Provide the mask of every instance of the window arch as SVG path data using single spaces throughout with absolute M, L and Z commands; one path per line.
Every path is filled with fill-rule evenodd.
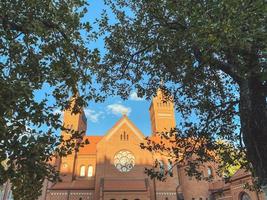
M 93 166 L 91 165 L 89 165 L 88 168 L 87 176 L 90 177 L 94 176 L 93 175 Z
M 83 177 L 85 176 L 85 166 L 83 164 L 80 168 L 80 176 Z
M 208 165 L 207 171 L 208 177 L 212 177 L 213 175 L 213 171 L 211 167 L 209 166 Z
M 242 192 L 240 195 L 240 200 L 251 200 L 250 196 L 245 192 Z
M 163 177 L 164 173 L 164 163 L 161 159 L 159 162 L 160 171 L 160 175 L 162 175 Z
M 171 163 L 168 163 L 168 174 L 171 176 L 173 176 L 173 167 Z

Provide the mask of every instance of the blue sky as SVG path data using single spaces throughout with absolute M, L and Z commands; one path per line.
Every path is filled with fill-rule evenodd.
M 89 101 L 89 106 L 85 110 L 87 118 L 87 135 L 103 135 L 121 118 L 123 113 L 126 112 L 128 113 L 128 116 L 134 123 L 145 135 L 149 135 L 151 131 L 150 132 L 150 127 L 149 108 L 150 102 L 143 99 L 138 98 L 134 92 L 127 101 L 124 101 L 118 97 L 111 97 L 107 99 L 104 103 L 90 103 Z
M 108 97 L 104 103 L 99 103 L 89 102 L 88 108 L 85 108 L 85 112 L 87 117 L 87 135 L 103 135 L 122 117 L 122 113 L 127 112 L 128 116 L 145 135 L 149 135 L 151 131 L 150 132 L 150 127 L 149 110 L 150 101 L 145 100 L 137 97 L 136 93 L 133 92 L 127 101 L 123 101 L 120 97 Z M 103 9 L 109 10 L 104 4 L 103 0 L 94 0 L 89 2 L 88 13 L 86 16 L 85 20 L 89 20 L 94 27 L 93 23 L 96 18 L 100 18 Z M 105 52 L 104 45 L 104 40 L 100 39 L 96 42 L 91 44 L 90 48 L 98 48 L 103 56 Z
M 103 135 L 122 117 L 123 113 L 127 112 L 128 117 L 132 120 L 137 127 L 146 135 L 151 135 L 151 130 L 149 112 L 149 107 L 151 102 L 144 99 L 138 98 L 135 92 L 132 92 L 128 100 L 124 101 L 119 97 L 111 97 L 107 98 L 105 102 L 102 103 L 88 102 L 88 107 L 84 109 L 86 114 L 87 120 L 87 135 Z M 93 23 L 96 18 L 100 18 L 103 9 L 107 9 L 108 13 L 111 14 L 105 6 L 102 0 L 94 0 L 89 2 L 90 6 L 88 8 L 88 12 L 84 19 L 84 20 L 89 21 L 94 28 L 97 28 Z M 103 56 L 105 52 L 104 43 L 103 39 L 100 39 L 93 43 L 90 43 L 89 49 L 98 48 Z M 51 90 L 48 85 L 44 85 L 43 89 L 35 93 L 37 101 L 44 98 L 44 93 Z M 114 17 L 110 22 L 114 21 Z M 56 110 L 57 113 L 60 110 Z

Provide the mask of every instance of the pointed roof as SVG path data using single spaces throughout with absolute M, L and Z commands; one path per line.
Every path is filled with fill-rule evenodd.
M 230 181 L 234 181 L 234 180 L 242 178 L 247 176 L 251 176 L 251 173 L 249 171 L 245 171 L 247 170 L 240 168 L 242 169 L 238 169 L 230 179 Z
M 137 136 L 140 140 L 143 140 L 145 136 L 143 134 L 139 129 L 140 128 L 136 127 L 134 123 L 125 115 L 123 115 L 115 124 L 110 130 L 108 130 L 104 136 L 84 136 L 83 141 L 88 140 L 89 142 L 89 144 L 85 144 L 84 147 L 80 147 L 79 150 L 78 154 L 80 155 L 91 154 L 96 154 L 97 144 L 102 141 L 104 140 L 108 140 L 123 124 L 126 124 Z
M 133 132 L 134 133 L 135 133 L 140 140 L 143 140 L 144 139 L 144 135 L 136 125 L 125 115 L 123 115 L 115 124 L 110 130 L 108 130 L 104 137 L 106 141 L 107 140 L 124 124 L 126 124 Z

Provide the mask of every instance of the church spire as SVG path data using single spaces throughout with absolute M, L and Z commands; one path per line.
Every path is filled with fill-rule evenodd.
M 158 89 L 157 94 L 152 100 L 149 110 L 150 112 L 150 117 L 152 130 L 152 134 L 154 134 L 157 132 L 164 132 L 168 131 L 176 126 L 174 105 L 173 101 L 165 95 L 162 89 Z
M 70 108 L 64 110 L 63 121 L 64 127 L 72 130 L 79 131 L 83 131 L 85 132 L 87 128 L 87 120 L 83 109 L 82 108 L 81 112 L 75 114 L 72 112 L 75 102 L 75 100 L 76 96 L 75 96 L 71 98 L 70 103 Z M 68 137 L 68 133 L 66 131 L 62 131 L 63 138 L 64 137 Z

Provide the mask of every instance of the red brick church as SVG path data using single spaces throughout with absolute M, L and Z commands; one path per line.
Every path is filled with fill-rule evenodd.
M 125 114 L 107 133 L 102 136 L 84 136 L 84 138 L 89 140 L 90 144 L 86 145 L 77 152 L 64 158 L 56 160 L 55 164 L 59 169 L 61 174 L 62 182 L 55 183 L 45 182 L 43 188 L 43 193 L 39 200 L 183 200 L 206 200 L 210 199 L 223 200 L 263 200 L 262 195 L 255 192 L 248 191 L 242 188 L 244 184 L 251 181 L 251 175 L 240 170 L 232 178 L 230 182 L 226 184 L 215 174 L 216 166 L 213 164 L 208 164 L 202 167 L 205 175 L 213 174 L 214 178 L 213 182 L 199 181 L 194 178 L 186 176 L 185 172 L 183 168 L 173 168 L 173 177 L 170 177 L 164 182 L 149 179 L 144 173 L 144 168 L 151 168 L 156 158 L 160 160 L 163 168 L 168 168 L 167 158 L 153 154 L 140 148 L 140 143 L 144 142 L 144 135 Z M 162 101 L 162 93 L 159 91 L 157 96 L 153 98 L 149 111 L 150 112 L 152 132 L 160 132 L 175 126 L 174 106 L 171 101 L 165 102 Z M 64 125 L 77 130 L 86 130 L 87 125 L 86 118 L 84 113 L 72 115 L 70 111 L 64 111 Z M 2 193 L 0 193 L 0 199 L 12 199 L 9 190 L 8 182 L 2 189 Z M 62 132 L 63 137 L 68 137 L 67 132 Z

